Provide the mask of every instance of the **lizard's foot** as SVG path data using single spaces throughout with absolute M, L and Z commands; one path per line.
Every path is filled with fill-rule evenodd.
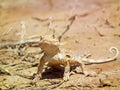
M 32 85 L 36 85 L 37 81 L 41 79 L 42 78 L 41 75 L 39 75 L 37 74 L 30 84 Z
M 63 79 L 64 81 L 68 81 L 69 79 L 70 73 L 65 73 Z
M 86 77 L 87 75 L 88 77 L 89 73 L 88 71 L 84 71 L 83 73 Z
M 97 75 L 97 73 L 93 71 L 89 71 L 88 73 L 88 71 L 84 71 L 85 76 L 96 77 Z

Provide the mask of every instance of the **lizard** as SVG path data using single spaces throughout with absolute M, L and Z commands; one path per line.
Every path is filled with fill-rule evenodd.
M 54 36 L 56 35 L 44 35 L 46 36 L 41 36 L 40 39 L 41 39 L 39 45 L 42 50 L 44 54 L 41 59 L 40 59 L 38 68 L 37 73 L 37 74 L 33 80 L 35 82 L 40 79 L 42 78 L 42 74 L 44 69 L 45 64 L 46 65 L 50 67 L 55 68 L 64 67 L 63 81 L 65 81 L 69 80 L 70 72 L 70 66 L 78 65 L 81 69 L 83 74 L 87 75 L 85 74 L 87 74 L 85 70 L 85 63 L 83 62 L 87 62 L 87 64 L 97 64 L 104 63 L 116 60 L 119 54 L 119 52 L 118 48 L 114 47 L 112 47 L 108 50 L 112 53 L 113 53 L 112 50 L 114 50 L 116 54 L 112 57 L 107 59 L 97 59 L 99 60 L 90 59 L 86 57 L 74 56 L 68 51 L 64 49 L 61 49 L 60 46 L 62 43 L 60 43 L 58 38 L 56 37 Z

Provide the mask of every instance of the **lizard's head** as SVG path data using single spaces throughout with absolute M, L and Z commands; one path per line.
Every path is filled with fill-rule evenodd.
M 40 36 L 40 43 L 46 43 L 55 45 L 59 46 L 60 43 L 58 39 L 55 35 L 46 35 L 44 36 Z
M 42 49 L 45 54 L 53 55 L 58 53 L 59 51 L 59 47 L 60 43 L 58 39 L 58 38 L 53 35 L 44 35 L 46 36 L 41 36 L 40 39 L 40 44 L 39 44 L 41 49 Z

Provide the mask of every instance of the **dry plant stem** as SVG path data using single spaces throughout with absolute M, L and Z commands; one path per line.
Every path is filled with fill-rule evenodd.
M 11 32 L 12 28 L 11 26 L 8 31 L 4 32 L 1 36 L 0 34 L 0 38 L 1 38 L 7 35 Z
M 26 33 L 26 25 L 25 21 L 21 21 L 21 42 L 23 40 Z
M 49 20 L 49 18 L 41 19 L 43 18 L 36 17 L 32 17 L 32 19 L 33 19 L 40 22 L 44 22 Z
M 13 74 L 23 78 L 28 79 L 32 79 L 34 77 L 32 76 L 26 75 L 15 73 Z
M 48 32 L 52 30 L 54 30 L 53 24 L 53 20 L 52 17 L 49 17 L 49 21 Z
M 25 24 L 23 22 L 20 23 L 22 24 L 22 29 L 23 29 L 22 31 L 24 31 L 20 33 L 22 36 L 21 36 L 22 41 L 21 40 L 13 41 L 11 42 L 2 43 L 0 44 L 0 48 L 7 47 L 7 46 L 13 46 L 18 44 L 32 44 L 32 43 L 37 43 L 38 44 L 39 43 L 39 40 L 23 40 L 24 35 L 26 31 L 26 27 Z M 70 20 L 70 24 L 69 25 L 67 25 L 67 27 L 64 32 L 59 36 L 59 40 L 61 40 L 62 37 L 70 29 L 70 27 L 73 23 L 75 21 L 75 17 L 77 16 L 75 15 L 69 18 L 68 20 Z M 49 18 L 44 20 L 49 20 Z M 23 34 L 23 35 L 22 34 Z
M 9 75 L 15 75 L 19 76 L 23 78 L 32 79 L 33 77 L 32 76 L 20 74 L 12 71 L 13 72 L 8 71 L 5 67 L 3 68 L 4 67 L 0 67 L 0 74 Z M 33 66 L 35 65 L 32 64 L 30 65 L 25 66 L 28 68 L 34 67 Z M 24 66 L 22 70 L 26 68 Z M 17 64 L 19 63 L 15 64 L 18 65 L 22 63 Z M 10 66 L 12 67 L 11 64 Z M 36 64 L 35 62 L 34 64 Z
M 62 34 L 58 37 L 60 42 L 61 40 L 61 39 L 66 32 L 70 29 L 70 27 L 73 23 L 75 21 L 76 15 L 75 15 L 71 17 L 67 20 L 70 21 L 70 24 L 67 25 L 66 28 Z
M 40 35 L 32 35 L 27 38 L 27 39 L 31 39 L 40 38 Z
M 39 44 L 40 40 L 39 39 L 33 40 L 34 39 L 30 39 L 28 40 L 23 40 L 21 43 L 21 40 L 12 41 L 3 43 L 0 43 L 0 48 L 9 47 L 10 46 L 14 46 L 22 44 Z
M 7 65 L 3 68 L 7 68 L 14 67 L 16 68 L 18 65 L 22 65 L 25 66 L 21 68 L 21 70 L 24 69 L 30 68 L 38 65 L 39 63 L 40 62 L 36 61 L 33 63 L 28 64 L 28 65 L 24 62 L 23 62 L 20 60 L 19 62 Z M 17 67 L 17 69 L 18 69 L 18 68 Z
M 49 20 L 49 17 L 45 18 L 42 18 L 34 16 L 33 15 L 32 19 L 37 21 L 40 22 L 45 22 Z M 84 12 L 86 13 L 73 15 L 71 17 L 75 16 L 80 17 L 84 17 L 90 14 L 89 12 Z M 55 19 L 52 21 L 63 21 L 65 19 L 60 18 L 62 19 Z M 72 12 L 73 14 L 73 9 Z
M 19 76 L 23 78 L 31 79 L 32 77 L 33 76 L 24 75 L 13 72 L 10 72 L 4 68 L 0 67 L 0 73 L 6 75 L 15 75 Z
M 61 82 L 57 84 L 51 85 L 47 86 L 49 85 L 43 86 L 37 86 L 32 88 L 32 90 L 45 90 L 49 89 L 47 90 L 56 89 L 54 88 L 58 87 L 64 83 L 66 81 L 61 81 Z M 30 87 L 30 89 L 31 89 L 31 88 Z
M 35 17 L 33 17 L 31 18 L 39 22 L 45 22 L 49 20 L 49 16 L 48 18 L 41 19 L 43 18 Z M 65 19 L 56 19 L 54 20 L 53 18 L 53 21 L 63 21 Z
M 21 26 L 21 31 L 16 34 L 20 36 L 20 38 L 21 42 L 22 41 L 26 33 L 26 25 L 25 21 L 22 21 L 20 22 Z
M 1 67 L 0 68 L 0 74 L 11 75 L 11 73 L 7 70 Z
M 20 61 L 19 62 L 11 64 L 5 66 L 4 68 L 7 68 L 15 66 L 22 64 L 25 64 Z

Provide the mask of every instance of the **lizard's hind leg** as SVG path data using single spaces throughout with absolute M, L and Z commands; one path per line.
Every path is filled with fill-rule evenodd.
M 70 73 L 70 62 L 68 61 L 67 60 L 64 72 L 63 80 L 66 81 L 70 80 L 69 79 Z
M 86 71 L 85 70 L 85 66 L 83 62 L 79 60 L 80 61 L 77 61 L 78 64 L 81 69 L 83 74 L 87 75 Z

